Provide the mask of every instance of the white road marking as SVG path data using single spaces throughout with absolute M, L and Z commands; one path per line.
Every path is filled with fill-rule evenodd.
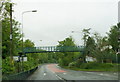
M 62 73 L 65 74 L 67 73 Z
M 102 73 L 99 75 L 104 75 Z
M 91 72 L 87 72 L 85 73 L 89 73 Z
M 109 74 L 105 74 L 103 75 L 110 76 Z
M 46 74 L 47 73 L 44 73 L 44 77 Z
M 55 76 L 57 77 L 61 80 L 63 79 L 57 75 Z

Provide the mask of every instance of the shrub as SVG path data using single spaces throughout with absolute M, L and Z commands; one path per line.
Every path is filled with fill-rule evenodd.
M 94 62 L 90 62 L 88 63 L 84 63 L 80 65 L 80 68 L 83 69 L 107 69 L 113 67 L 114 67 L 114 65 L 109 63 L 98 63 Z
M 75 67 L 77 62 L 72 62 L 70 63 L 69 63 L 68 67 Z

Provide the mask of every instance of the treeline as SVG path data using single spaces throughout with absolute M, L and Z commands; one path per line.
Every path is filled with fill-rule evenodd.
M 90 33 L 90 29 L 91 31 L 90 27 L 89 29 L 83 29 L 84 36 L 83 37 L 83 38 L 85 42 L 85 53 L 88 57 L 89 56 L 93 57 L 97 59 L 97 62 L 102 63 L 113 63 L 117 62 L 116 55 L 118 51 L 120 43 L 119 41 L 120 33 L 120 23 L 119 23 L 116 25 L 111 27 L 109 32 L 105 34 L 107 34 L 107 35 L 103 37 L 101 36 L 100 35 L 100 34 L 96 32 L 94 33 Z
M 43 63 L 48 63 L 48 62 L 50 63 L 56 62 L 58 61 L 54 60 L 58 58 L 54 58 L 58 56 L 54 56 L 57 54 L 54 55 L 54 53 L 50 54 L 52 53 L 47 53 L 31 54 L 26 54 L 28 60 L 25 62 L 17 62 L 12 59 L 12 63 L 11 65 L 10 58 L 10 46 L 11 48 L 10 43 L 10 3 L 11 5 L 10 0 L 1 0 L 0 3 L 2 3 L 1 8 L 0 6 L 1 17 L 0 21 L 2 22 L 2 74 L 5 75 L 12 74 L 25 71 L 29 70 Z M 12 56 L 19 56 L 21 55 L 17 53 L 20 52 L 22 48 L 22 37 L 25 36 L 21 34 L 20 25 L 21 25 L 18 21 L 17 22 L 13 16 L 12 23 L 12 33 L 13 37 L 12 42 Z M 34 43 L 30 40 L 28 39 L 23 42 L 23 47 L 31 47 L 35 47 Z M 14 6 L 14 3 L 11 4 Z M 13 11 L 14 13 L 14 10 Z
M 84 51 L 85 49 L 84 53 L 74 52 L 69 52 L 57 53 L 59 57 L 59 61 L 58 61 L 60 66 L 76 67 L 80 68 L 84 67 L 85 64 L 89 62 L 86 61 L 86 56 L 94 58 L 95 60 L 94 62 L 95 64 L 92 63 L 91 65 L 92 67 L 92 64 L 97 66 L 97 64 L 103 63 L 107 65 L 107 63 L 111 63 L 112 64 L 116 63 L 120 63 L 120 54 L 119 56 L 118 51 L 120 48 L 120 40 L 119 42 L 120 34 L 120 23 L 118 23 L 118 24 L 111 27 L 109 32 L 105 34 L 107 35 L 105 37 L 101 36 L 98 32 L 90 33 L 91 28 L 85 29 L 82 30 L 83 36 L 83 38 L 82 38 L 84 42 Z M 72 38 L 73 37 L 67 37 L 69 38 L 64 39 L 66 40 L 60 41 L 58 46 L 76 46 Z M 88 65 L 90 66 L 89 63 Z M 105 66 L 104 64 L 103 66 Z
M 120 23 L 119 23 L 116 25 L 112 26 L 109 32 L 108 34 L 107 32 L 107 36 L 102 37 L 99 33 L 95 32 L 96 33 L 90 33 L 91 28 L 87 29 L 83 29 L 82 31 L 83 33 L 83 37 L 84 43 L 85 51 L 84 53 L 78 52 L 60 52 L 52 53 L 54 52 L 48 53 L 42 53 L 26 54 L 27 58 L 28 56 L 28 61 L 21 63 L 23 62 L 18 62 L 12 61 L 12 63 L 11 65 L 10 58 L 10 0 L 2 0 L 0 1 L 2 4 L 0 8 L 1 16 L 0 22 L 1 20 L 2 24 L 2 73 L 5 74 L 12 74 L 24 71 L 29 70 L 41 64 L 46 63 L 57 63 L 61 66 L 76 67 L 80 68 L 83 63 L 87 63 L 85 60 L 86 56 L 89 56 L 97 59 L 96 60 L 95 62 L 100 63 L 115 63 L 119 62 L 120 64 L 119 58 L 120 60 L 120 55 L 116 55 L 116 54 L 118 51 L 120 43 L 118 40 L 118 39 L 120 36 Z M 21 24 L 17 21 L 16 21 L 13 16 L 12 22 L 13 20 L 13 25 L 12 30 L 13 28 L 13 34 L 12 51 L 12 55 L 15 56 L 19 56 L 18 52 L 21 50 L 19 50 L 22 46 L 22 37 L 25 36 L 21 34 L 20 29 L 19 29 Z M 72 37 L 71 36 L 62 41 L 59 41 L 57 46 L 76 46 Z M 35 46 L 33 42 L 30 40 L 28 39 L 23 42 L 25 48 L 26 47 L 33 47 Z M 14 7 L 14 3 L 12 3 L 13 5 Z

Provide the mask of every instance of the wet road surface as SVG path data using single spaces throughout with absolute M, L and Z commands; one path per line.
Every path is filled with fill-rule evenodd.
M 39 67 L 30 77 L 29 76 L 27 80 L 64 80 L 62 81 L 69 80 L 118 80 L 118 76 L 117 74 L 119 73 L 107 72 L 91 72 L 77 71 L 72 70 L 64 69 L 60 67 L 56 64 L 46 64 L 39 66 Z

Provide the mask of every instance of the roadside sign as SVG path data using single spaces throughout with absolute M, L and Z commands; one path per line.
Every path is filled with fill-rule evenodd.
M 23 61 L 27 61 L 27 57 L 23 57 Z
M 15 61 L 19 61 L 19 56 L 13 56 L 13 60 Z
M 22 57 L 17 56 L 13 56 L 13 60 L 16 61 L 20 61 L 18 60 L 22 61 Z M 27 61 L 27 57 L 23 57 L 23 61 Z M 20 59 L 19 60 L 19 58 L 20 58 Z
M 27 57 L 23 57 L 23 61 L 27 61 Z M 20 61 L 22 61 L 22 57 L 20 57 Z

